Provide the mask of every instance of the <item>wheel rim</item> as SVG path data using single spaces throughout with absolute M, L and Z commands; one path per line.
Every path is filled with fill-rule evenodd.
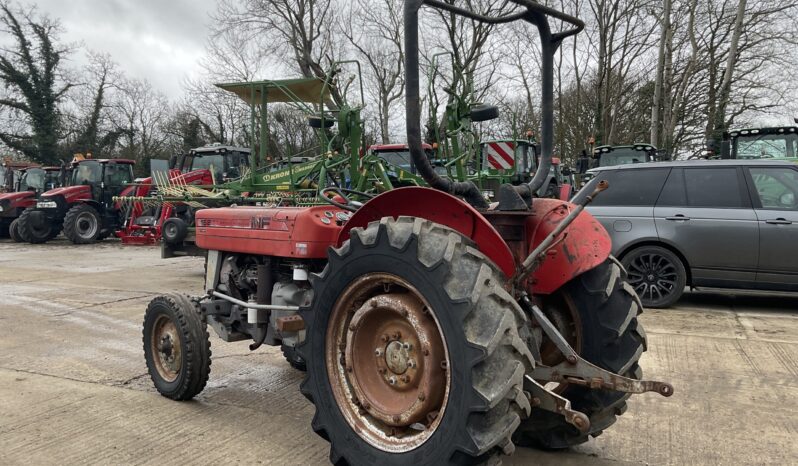
M 79 236 L 86 238 L 95 236 L 97 232 L 98 228 L 97 219 L 91 212 L 85 212 L 80 214 L 76 220 L 76 230 Z
M 173 321 L 165 316 L 161 315 L 156 319 L 151 336 L 151 348 L 156 369 L 160 377 L 168 382 L 172 382 L 176 380 L 179 374 L 182 361 L 181 343 L 177 329 Z
M 653 302 L 660 301 L 667 298 L 676 291 L 678 276 L 676 265 L 663 255 L 655 253 L 638 254 L 629 264 L 628 277 L 629 282 L 641 298 Z
M 167 238 L 172 239 L 176 237 L 176 226 L 172 223 L 168 223 L 165 229 L 165 234 Z
M 422 296 L 412 285 L 392 274 L 376 273 L 362 276 L 351 283 L 337 300 L 331 313 L 326 340 L 325 355 L 328 377 L 336 401 L 351 429 L 375 448 L 390 452 L 405 452 L 418 447 L 428 440 L 437 429 L 443 417 L 450 388 L 449 358 L 443 336 L 433 310 Z

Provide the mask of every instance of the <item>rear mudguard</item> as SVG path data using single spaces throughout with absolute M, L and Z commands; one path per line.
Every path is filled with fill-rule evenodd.
M 518 262 L 505 241 L 498 232 L 482 214 L 464 201 L 441 191 L 422 187 L 407 187 L 388 191 L 367 202 L 346 222 L 338 237 L 338 246 L 348 239 L 351 228 L 365 227 L 371 222 L 386 217 L 411 216 L 424 218 L 449 227 L 472 239 L 483 253 L 489 257 L 509 279 L 516 274 Z M 543 295 L 552 293 L 573 278 L 603 263 L 609 256 L 611 248 L 611 239 L 600 223 L 584 211 L 566 231 L 566 235 L 549 251 L 546 259 L 530 278 L 534 294 Z M 571 204 L 557 199 L 536 199 L 533 205 L 533 215 L 528 217 L 526 229 L 531 240 L 528 249 L 532 249 L 544 239 L 568 213 Z

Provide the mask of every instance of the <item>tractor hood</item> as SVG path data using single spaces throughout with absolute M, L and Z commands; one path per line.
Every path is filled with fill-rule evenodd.
M 21 192 L 15 192 L 0 194 L 0 202 L 16 203 L 22 200 L 35 197 L 35 191 L 23 191 Z
M 52 189 L 42 194 L 41 198 L 51 198 L 61 196 L 68 202 L 80 199 L 90 199 L 92 196 L 91 191 L 91 187 L 87 185 L 78 185 L 74 186 L 69 186 Z
M 23 209 L 29 207 L 35 203 L 35 193 L 32 191 L 24 191 L 22 192 L 16 192 L 0 194 L 0 217 L 15 217 L 18 213 L 18 209 Z

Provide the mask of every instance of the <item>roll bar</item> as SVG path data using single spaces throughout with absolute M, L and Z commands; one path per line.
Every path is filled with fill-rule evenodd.
M 529 183 L 514 188 L 521 197 L 528 201 L 543 184 L 549 173 L 553 149 L 553 82 L 554 56 L 563 39 L 575 35 L 584 29 L 584 23 L 577 18 L 530 0 L 507 0 L 522 9 L 500 16 L 487 16 L 438 0 L 405 0 L 404 9 L 406 89 L 406 109 L 407 139 L 413 162 L 422 176 L 433 188 L 464 197 L 468 202 L 476 207 L 487 208 L 487 203 L 478 188 L 471 181 L 457 182 L 437 175 L 422 149 L 421 128 L 421 105 L 419 85 L 419 10 L 424 5 L 443 10 L 477 21 L 492 24 L 501 24 L 521 20 L 536 26 L 541 40 L 542 69 L 541 106 L 541 159 L 535 175 Z M 573 26 L 561 32 L 552 33 L 549 23 L 549 16 Z

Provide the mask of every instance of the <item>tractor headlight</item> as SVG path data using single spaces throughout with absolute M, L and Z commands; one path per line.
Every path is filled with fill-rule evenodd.
M 45 209 L 50 208 L 57 208 L 57 204 L 55 201 L 41 200 L 36 202 L 38 203 L 36 204 L 37 208 L 41 208 Z
M 4 210 L 2 203 L 1 205 L 0 203 L 0 212 L 3 212 Z

